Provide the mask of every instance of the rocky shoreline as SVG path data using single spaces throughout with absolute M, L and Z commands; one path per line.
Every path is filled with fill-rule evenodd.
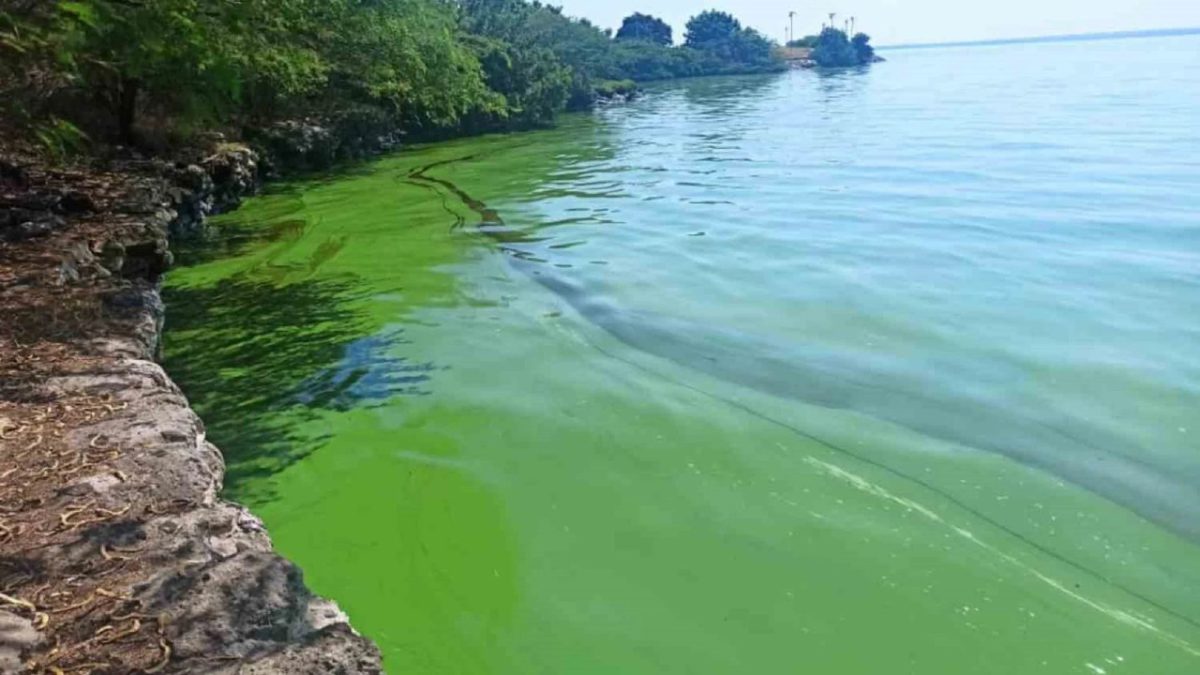
M 381 134 L 352 144 L 316 125 L 292 122 L 259 151 L 215 139 L 190 162 L 120 158 L 74 169 L 50 170 L 11 154 L 0 157 L 0 464 L 0 672 L 183 673 L 379 673 L 382 667 L 377 647 L 355 632 L 336 605 L 309 592 L 297 567 L 274 553 L 262 523 L 244 508 L 219 498 L 224 466 L 220 452 L 206 440 L 204 426 L 157 361 L 164 314 L 158 286 L 171 261 L 169 237 L 202 232 L 208 214 L 235 207 L 272 170 L 323 163 L 391 148 L 396 140 Z

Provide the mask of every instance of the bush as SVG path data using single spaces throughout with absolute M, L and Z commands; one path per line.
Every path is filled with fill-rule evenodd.
M 817 39 L 817 44 L 812 53 L 813 60 L 822 67 L 845 67 L 871 63 L 875 58 L 874 50 L 869 44 L 870 37 L 864 33 L 859 33 L 854 36 L 853 40 L 849 40 L 845 32 L 834 28 L 825 28 Z
M 851 45 L 845 32 L 828 26 L 821 32 L 816 46 L 813 50 L 811 57 L 820 67 L 845 67 L 859 64 L 857 53 Z
M 867 34 L 859 32 L 851 39 L 851 44 L 855 51 L 859 62 L 863 64 L 875 61 L 875 53 L 873 47 L 869 45 L 870 38 Z

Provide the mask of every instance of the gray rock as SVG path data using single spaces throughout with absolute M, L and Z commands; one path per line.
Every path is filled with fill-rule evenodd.
M 42 211 L 36 211 L 20 208 L 16 208 L 0 213 L 0 232 L 7 241 L 17 241 L 46 236 L 61 228 L 65 225 L 65 220 L 60 216 L 50 212 Z
M 97 208 L 92 196 L 85 192 L 76 190 L 68 190 L 62 194 L 59 204 L 61 212 L 69 214 L 84 213 L 95 212 Z
M 31 507 L 54 522 L 69 505 L 83 501 L 116 516 L 72 538 L 26 548 L 27 562 L 48 579 L 83 578 L 104 550 L 99 543 L 137 551 L 138 564 L 124 584 L 148 614 L 169 616 L 160 626 L 172 653 L 163 673 L 381 673 L 380 654 L 371 642 L 355 633 L 336 604 L 311 594 L 298 567 L 275 554 L 263 523 L 245 509 L 219 498 L 225 467 L 219 451 L 205 439 L 204 427 L 181 392 L 157 363 L 164 311 L 158 289 L 160 277 L 173 261 L 167 237 L 203 231 L 209 213 L 234 206 L 258 187 L 263 157 L 247 148 L 226 143 L 212 158 L 177 165 L 154 160 L 126 159 L 118 171 L 130 172 L 120 194 L 97 204 L 87 193 L 59 189 L 47 198 L 37 192 L 0 205 L 0 238 L 23 238 L 53 233 L 67 222 L 61 217 L 93 212 L 87 237 L 72 238 L 66 229 L 48 273 L 30 275 L 23 292 L 56 293 L 55 285 L 93 283 L 109 315 L 120 317 L 119 328 L 106 327 L 99 337 L 79 337 L 70 347 L 85 357 L 74 365 L 60 365 L 21 388 L 28 400 L 67 402 L 104 400 L 115 411 L 109 416 L 80 418 L 63 431 L 62 442 L 72 449 L 94 447 L 97 440 L 120 451 L 103 465 L 63 479 L 48 500 Z M 46 651 L 38 632 L 22 617 L 0 610 L 0 672 L 16 672 L 24 650 Z M 325 161 L 368 137 L 362 129 L 344 139 L 317 125 L 299 125 L 300 153 Z M 23 169 L 0 164 L 0 179 L 12 183 L 29 180 Z M 387 140 L 376 133 L 362 147 L 380 148 Z
M 0 610 L 0 673 L 18 673 L 23 671 L 22 652 L 35 646 L 42 641 L 42 636 L 33 626 L 32 621 L 4 610 Z

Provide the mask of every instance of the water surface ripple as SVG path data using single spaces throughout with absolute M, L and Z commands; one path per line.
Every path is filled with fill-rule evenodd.
M 341 601 L 399 672 L 454 672 L 1191 673 L 1200 670 L 1200 167 L 1200 38 L 1195 37 L 900 51 L 872 70 L 704 80 L 656 86 L 639 102 L 565 120 L 558 130 L 459 141 L 410 150 L 342 176 L 280 187 L 224 220 L 221 247 L 200 250 L 169 281 L 168 363 L 230 457 L 230 492 L 252 505 L 318 590 Z

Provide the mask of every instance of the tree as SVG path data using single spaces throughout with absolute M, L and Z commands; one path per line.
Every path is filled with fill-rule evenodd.
M 691 18 L 686 24 L 685 45 L 692 48 L 710 51 L 719 51 L 724 49 L 729 43 L 742 29 L 740 22 L 731 15 L 727 13 L 714 10 L 707 10 Z
M 262 23 L 263 2 L 217 3 L 202 10 L 190 0 L 160 0 L 150 3 L 125 3 L 97 0 L 93 2 L 56 3 L 58 8 L 73 17 L 72 26 L 60 21 L 58 29 L 76 34 L 69 50 L 72 78 L 107 104 L 120 138 L 131 143 L 140 102 L 147 96 L 168 110 L 200 115 L 224 108 L 236 98 L 256 67 L 272 60 L 295 68 L 273 72 L 283 77 L 295 76 L 288 84 L 301 87 L 322 75 L 319 66 L 309 54 L 288 53 L 293 43 L 277 39 L 280 34 Z M 255 43 L 270 51 L 267 55 L 250 48 Z
M 659 18 L 641 13 L 634 13 L 624 19 L 622 25 L 616 34 L 616 40 L 635 40 L 646 41 L 666 46 L 673 44 L 673 35 L 671 27 Z
M 859 32 L 851 39 L 851 45 L 856 53 L 857 59 L 860 64 L 872 63 L 875 59 L 875 55 L 873 47 L 869 43 L 870 38 L 867 34 Z
M 685 48 L 701 53 L 701 72 L 710 73 L 763 72 L 781 67 L 772 52 L 773 43 L 755 30 L 742 27 L 739 21 L 727 13 L 709 10 L 694 17 L 688 21 Z
M 330 71 L 329 85 L 339 97 L 380 107 L 409 130 L 418 131 L 452 127 L 469 111 L 495 103 L 487 88 L 476 56 L 456 35 L 456 18 L 450 7 L 439 2 L 387 0 L 298 0 L 322 12 L 333 6 L 335 14 L 317 15 L 337 27 L 326 32 L 314 26 L 313 37 L 326 36 L 327 41 L 318 43 Z
M 767 38 L 753 29 L 744 28 L 733 36 L 731 43 L 730 56 L 735 63 L 746 65 L 765 65 L 773 62 L 772 49 L 772 42 Z
M 466 36 L 466 40 L 479 59 L 488 88 L 502 97 L 503 105 L 495 110 L 481 109 L 469 118 L 469 124 L 481 131 L 505 126 L 528 127 L 548 124 L 565 105 L 571 80 L 571 72 L 557 60 L 552 52 L 543 48 L 520 49 L 500 40 L 477 36 Z
M 538 48 L 548 50 L 556 61 L 567 69 L 570 84 L 566 107 L 572 109 L 586 108 L 594 102 L 596 84 L 602 80 L 623 79 L 613 60 L 613 41 L 595 25 L 563 15 L 560 7 L 516 0 L 462 0 L 462 25 L 468 32 L 505 41 L 521 52 Z
M 810 57 L 821 67 L 845 67 L 859 64 L 858 54 L 849 42 L 845 32 L 831 27 L 826 27 L 821 33 Z

